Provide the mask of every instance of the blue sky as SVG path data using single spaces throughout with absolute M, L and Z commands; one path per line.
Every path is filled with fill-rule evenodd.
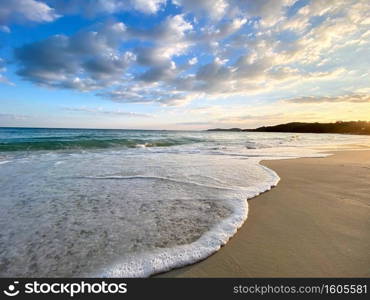
M 370 120 L 370 84 L 369 80 L 370 54 L 370 3 L 366 0 L 297 0 L 89 0 L 0 0 L 0 126 L 172 129 L 203 129 L 211 127 L 252 127 L 296 121 Z

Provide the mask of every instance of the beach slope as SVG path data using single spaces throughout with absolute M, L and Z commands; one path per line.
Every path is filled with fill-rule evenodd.
M 287 160 L 265 161 L 264 165 L 276 171 L 282 179 L 277 187 L 249 201 L 249 217 L 245 224 L 231 240 L 219 251 L 205 260 L 196 264 L 159 275 L 169 277 L 370 277 L 370 151 L 346 151 L 336 153 L 332 156 L 324 158 L 306 158 Z

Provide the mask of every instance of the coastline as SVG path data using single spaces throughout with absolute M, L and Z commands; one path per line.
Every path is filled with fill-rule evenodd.
M 262 161 L 263 165 L 275 171 L 282 178 L 277 187 L 250 200 L 248 220 L 228 243 L 217 252 L 201 262 L 165 273 L 157 275 L 157 277 L 370 277 L 370 236 L 368 232 L 370 225 L 370 151 L 357 150 L 335 152 L 332 156 L 321 158 L 303 158 L 287 160 Z

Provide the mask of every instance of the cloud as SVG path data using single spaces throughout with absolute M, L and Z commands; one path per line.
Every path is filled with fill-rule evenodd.
M 131 0 L 130 2 L 134 9 L 138 11 L 140 11 L 144 13 L 148 13 L 152 14 L 157 12 L 166 2 L 166 0 Z
M 263 22 L 272 26 L 280 18 L 283 13 L 283 9 L 295 3 L 297 0 L 261 0 L 257 1 L 253 0 L 242 0 L 244 1 L 236 0 L 173 0 L 173 3 L 183 8 L 185 11 L 195 13 L 198 15 L 206 14 L 212 19 L 220 19 L 224 17 L 235 18 L 233 17 L 242 15 L 250 17 L 258 17 L 262 18 Z
M 6 61 L 4 59 L 0 58 L 0 83 L 6 84 L 9 85 L 14 85 L 14 83 L 13 83 L 4 75 L 2 74 L 5 73 L 7 70 L 6 65 Z
M 19 68 L 17 74 L 29 81 L 43 86 L 88 91 L 97 90 L 96 94 L 116 102 L 131 103 L 156 103 L 169 106 L 185 104 L 201 96 L 210 99 L 252 95 L 291 88 L 308 84 L 320 86 L 340 77 L 350 76 L 353 64 L 345 60 L 340 51 L 346 47 L 350 49 L 365 47 L 369 41 L 370 20 L 366 12 L 370 10 L 370 2 L 363 0 L 314 1 L 300 2 L 293 0 L 196 0 L 172 0 L 181 12 L 174 15 L 159 16 L 160 21 L 146 26 L 126 25 L 121 22 L 110 22 L 86 29 L 70 36 L 61 34 L 17 48 L 14 54 Z M 121 1 L 117 0 L 49 1 L 44 2 L 61 14 L 81 14 L 83 8 L 87 17 L 96 17 L 99 13 L 112 14 L 123 11 L 134 11 L 146 14 L 155 14 L 171 1 L 159 0 L 146 1 L 142 0 Z
M 205 13 L 209 15 L 210 17 L 215 19 L 220 18 L 224 16 L 228 9 L 229 4 L 228 1 L 222 0 L 173 0 L 172 2 L 176 5 L 182 7 L 185 11 L 199 14 L 203 14 Z
M 162 22 L 157 25 L 145 30 L 134 29 L 134 28 L 129 29 L 132 35 L 145 39 L 149 39 L 153 41 L 158 40 L 161 42 L 172 43 L 178 42 L 182 40 L 187 32 L 193 28 L 192 24 L 185 20 L 185 16 L 182 14 L 178 14 L 173 16 L 169 16 Z
M 114 116 L 121 117 L 126 117 L 145 118 L 152 118 L 153 116 L 149 114 L 130 112 L 119 110 L 105 110 L 101 108 L 78 107 L 77 107 L 63 107 L 64 110 L 74 112 L 79 112 L 98 115 Z
M 38 23 L 51 22 L 55 20 L 60 17 L 53 8 L 49 6 L 45 3 L 41 1 L 31 0 L 19 0 L 15 1 L 5 0 L 0 0 L 0 25 L 2 31 L 9 32 L 10 30 L 8 26 L 14 23 L 18 23 L 33 22 Z
M 102 15 L 116 14 L 125 11 L 135 11 L 146 14 L 156 14 L 166 4 L 167 0 L 0 0 L 0 30 L 6 32 L 10 31 L 8 26 L 14 23 L 21 24 L 28 22 L 37 23 L 52 22 L 65 15 L 81 15 L 90 18 L 95 18 Z
M 124 80 L 124 71 L 134 61 L 148 67 L 146 71 L 136 76 L 137 80 L 149 82 L 167 80 L 176 77 L 178 71 L 171 57 L 179 55 L 188 45 L 183 39 L 185 32 L 192 29 L 191 24 L 185 21 L 182 15 L 170 16 L 162 23 L 151 30 L 140 33 L 132 29 L 128 30 L 124 24 L 119 22 L 105 24 L 95 31 L 82 31 L 70 37 L 63 35 L 56 35 L 42 41 L 29 44 L 15 50 L 15 56 L 21 67 L 17 74 L 28 80 L 46 86 L 76 89 L 82 91 L 100 89 L 111 86 Z M 120 53 L 118 49 L 121 43 L 134 35 L 144 40 L 151 39 L 157 42 L 149 47 L 139 47 L 126 52 Z
M 321 96 L 317 97 L 311 96 L 295 98 L 283 100 L 283 101 L 288 103 L 307 104 L 329 103 L 345 102 L 350 103 L 370 103 L 370 95 L 368 94 L 346 94 L 348 95 L 343 95 L 335 97 L 329 97 Z
M 247 114 L 243 114 L 227 115 L 227 113 L 223 113 L 224 117 L 212 118 L 206 121 L 197 121 L 179 122 L 174 124 L 184 126 L 194 126 L 221 127 L 226 128 L 235 127 L 239 127 L 246 128 L 243 126 L 248 126 L 248 128 L 256 127 L 255 124 L 267 124 L 285 122 L 289 116 L 283 113 L 259 114 L 261 115 Z M 300 116 L 296 119 L 300 120 L 305 119 Z M 303 117 L 312 117 L 312 115 L 308 114 Z
M 195 57 L 194 57 L 190 59 L 189 58 L 188 63 L 190 65 L 196 65 L 198 63 L 198 59 Z
M 175 125 L 186 126 L 202 126 L 206 125 L 208 126 L 213 122 L 201 121 L 196 121 L 192 122 L 181 122 L 175 123 Z
M 282 43 L 280 47 L 281 51 L 279 59 L 286 62 L 293 62 L 298 61 L 304 64 L 309 64 L 318 63 L 324 59 L 330 58 L 334 52 L 341 48 L 354 45 L 369 42 L 366 36 L 370 23 L 370 16 L 367 14 L 370 9 L 370 5 L 369 1 L 363 0 L 347 0 L 331 1 L 318 0 L 310 1 L 307 5 L 303 7 L 291 18 L 285 17 L 273 30 L 278 34 L 288 31 L 298 31 L 297 38 L 290 43 Z
M 261 17 L 261 24 L 264 26 L 273 26 L 285 16 L 286 9 L 294 4 L 298 0 L 262 0 L 258 1 L 252 0 L 248 0 L 242 1 L 234 0 L 231 4 L 239 5 L 238 9 L 242 12 L 246 12 L 250 17 Z
M 115 102 L 122 103 L 141 103 L 145 104 L 152 103 L 158 103 L 165 106 L 180 106 L 185 104 L 191 101 L 194 95 L 189 95 L 182 93 L 174 91 L 170 92 L 163 88 L 155 86 L 153 87 L 147 87 L 143 89 L 138 83 L 137 85 L 133 86 L 125 87 L 121 87 L 110 91 L 98 93 L 98 95 L 109 99 Z
M 63 14 L 82 14 L 89 18 L 93 18 L 99 15 L 106 14 L 113 14 L 118 13 L 124 11 L 129 11 L 134 10 L 146 14 L 154 14 L 158 12 L 165 4 L 167 0 L 44 0 L 48 3 L 54 7 L 59 12 Z
M 248 121 L 252 121 L 271 120 L 280 119 L 284 118 L 284 115 L 280 113 L 276 113 L 276 114 L 255 115 L 245 115 L 229 116 L 221 118 L 217 120 L 218 122 L 227 123 L 242 123 Z
M 0 25 L 0 31 L 4 32 L 5 33 L 10 33 L 11 31 L 9 27 L 5 25 Z
M 15 56 L 20 67 L 17 73 L 24 78 L 35 83 L 46 86 L 76 89 L 82 91 L 98 89 L 111 85 L 117 80 L 121 80 L 123 76 L 123 72 L 135 57 L 130 51 L 120 52 L 116 49 L 124 38 L 124 34 L 126 29 L 123 23 L 108 23 L 103 25 L 96 31 L 82 31 L 73 36 L 69 37 L 64 35 L 55 35 L 45 40 L 26 45 L 22 47 L 15 49 Z
M 14 121 L 25 120 L 30 118 L 30 116 L 21 114 L 14 114 L 4 113 L 0 113 L 0 120 L 3 121 Z
M 187 33 L 191 31 L 194 26 L 185 20 L 183 15 L 179 14 L 174 16 L 167 17 L 163 22 L 146 31 L 131 29 L 128 30 L 130 35 L 154 43 L 149 47 L 139 47 L 135 49 L 138 63 L 149 68 L 135 78 L 147 82 L 155 82 L 167 80 L 170 80 L 176 77 L 181 70 L 178 70 L 173 60 L 172 60 L 174 56 L 179 56 L 185 53 L 188 48 L 191 44 L 190 41 L 185 38 Z

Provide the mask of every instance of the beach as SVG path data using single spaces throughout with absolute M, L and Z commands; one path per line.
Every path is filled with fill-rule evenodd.
M 368 147 L 370 140 L 369 136 L 349 135 L 272 133 L 167 131 L 22 128 L 1 128 L 0 133 L 0 229 L 0 277 L 146 277 L 202 261 L 190 267 L 172 272 L 165 276 L 242 276 L 365 276 L 369 268 L 369 215 L 369 154 L 365 151 L 347 151 Z M 328 151 L 344 150 L 326 159 Z
M 262 164 L 276 171 L 281 178 L 280 184 L 270 191 L 249 200 L 249 214 L 246 222 L 229 242 L 216 253 L 199 263 L 158 275 L 165 277 L 370 277 L 370 151 L 343 151 L 324 158 L 305 158 L 282 160 L 263 161 Z

